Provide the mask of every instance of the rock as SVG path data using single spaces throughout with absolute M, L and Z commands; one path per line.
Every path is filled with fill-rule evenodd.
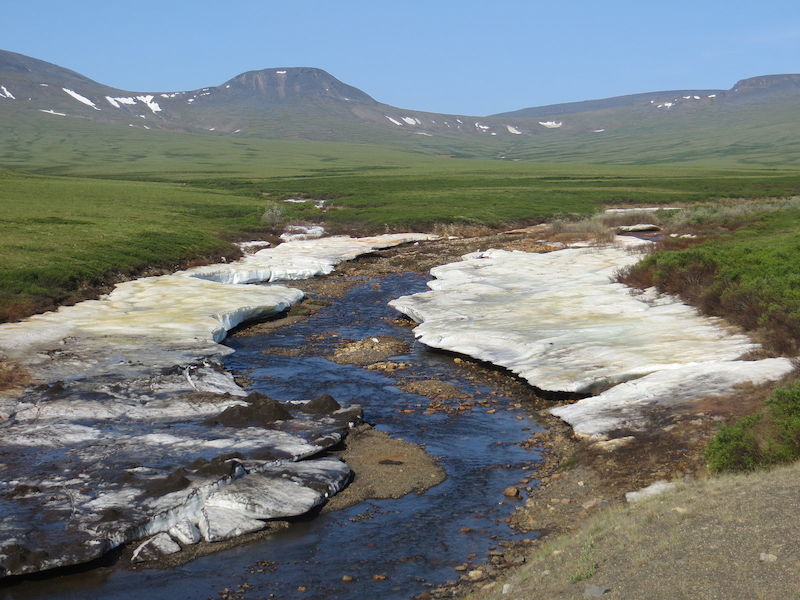
M 777 561 L 777 556 L 773 554 L 768 553 L 764 553 L 762 552 L 759 556 L 760 561 L 765 562 L 773 562 Z
M 140 544 L 133 552 L 131 560 L 134 562 L 142 562 L 156 560 L 164 556 L 179 552 L 182 548 L 167 534 L 162 532 Z
M 244 399 L 248 404 L 231 406 L 215 417 L 209 418 L 206 422 L 211 425 L 219 424 L 231 427 L 263 426 L 280 421 L 292 420 L 292 416 L 282 404 L 276 400 L 260 393 L 255 392 L 250 394 Z
M 655 224 L 639 223 L 641 224 L 629 225 L 617 226 L 615 229 L 617 233 L 625 233 L 646 232 L 650 232 L 661 231 L 661 227 Z
M 505 488 L 503 493 L 505 497 L 512 498 L 520 498 L 520 490 L 516 487 L 510 486 Z
M 485 572 L 479 569 L 468 571 L 467 576 L 470 581 L 478 581 L 482 580 L 485 576 Z
M 190 521 L 186 520 L 178 523 L 169 530 L 169 534 L 180 543 L 184 545 L 191 545 L 199 542 L 202 538 L 199 530 L 195 524 Z
M 609 503 L 607 501 L 601 498 L 593 498 L 581 504 L 581 507 L 585 510 L 590 510 L 598 506 Z
M 606 594 L 610 593 L 610 588 L 602 586 L 591 584 L 587 584 L 584 589 L 584 598 L 588 599 L 601 597 Z
M 354 580 L 353 576 L 345 575 L 340 579 L 344 582 L 353 582 Z
M 513 590 L 514 589 L 512 584 L 507 583 L 502 586 L 501 595 L 506 595 L 510 594 Z
M 676 487 L 676 483 L 659 480 L 646 487 L 636 491 L 627 492 L 625 495 L 627 503 L 634 503 L 663 493 Z
M 331 396 L 328 394 L 323 394 L 304 404 L 300 404 L 296 405 L 298 409 L 304 412 L 314 414 L 328 414 L 341 409 L 341 405 Z
M 607 440 L 601 440 L 595 442 L 590 446 L 604 452 L 611 452 L 617 449 L 628 445 L 636 439 L 634 436 L 626 436 Z

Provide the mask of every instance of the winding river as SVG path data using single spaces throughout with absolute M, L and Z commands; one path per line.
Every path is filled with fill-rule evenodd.
M 390 500 L 369 500 L 350 508 L 299 521 L 261 541 L 204 557 L 176 569 L 132 571 L 124 568 L 101 567 L 92 571 L 39 581 L 27 581 L 4 589 L 3 599 L 149 598 L 170 600 L 215 597 L 222 589 L 240 590 L 237 598 L 271 598 L 404 599 L 461 575 L 453 569 L 471 557 L 480 563 L 500 541 L 524 538 L 505 523 L 519 501 L 504 498 L 503 489 L 530 474 L 527 467 L 536 462 L 538 454 L 519 445 L 540 429 L 518 398 L 507 396 L 489 384 L 475 381 L 450 355 L 431 350 L 414 340 L 411 328 L 391 322 L 398 314 L 386 304 L 400 295 L 425 291 L 425 278 L 413 273 L 359 283 L 344 297 L 305 321 L 264 335 L 233 337 L 226 343 L 236 351 L 225 359 L 225 367 L 252 380 L 251 389 L 284 400 L 300 400 L 328 392 L 344 404 L 357 403 L 363 407 L 367 421 L 376 423 L 378 429 L 425 446 L 429 453 L 440 458 L 448 479 L 428 491 Z M 411 345 L 411 353 L 392 358 L 413 365 L 393 374 L 333 363 L 325 358 L 342 338 L 358 339 L 383 334 L 404 339 Z M 430 400 L 398 389 L 396 376 L 406 380 L 438 379 L 453 384 L 467 394 L 473 394 L 473 410 L 427 414 L 417 406 Z M 314 336 L 313 352 L 303 356 L 283 357 L 269 351 L 306 346 Z M 342 582 L 342 575 L 353 577 L 353 582 Z M 387 579 L 372 579 L 378 573 Z

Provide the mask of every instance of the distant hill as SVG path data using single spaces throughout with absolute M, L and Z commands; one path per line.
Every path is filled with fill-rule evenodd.
M 531 108 L 481 117 L 423 112 L 384 104 L 322 70 L 308 67 L 271 68 L 243 73 L 219 85 L 184 91 L 130 91 L 105 86 L 69 69 L 9 51 L 0 51 L 0 119 L 14 126 L 16 139 L 24 139 L 24 123 L 47 123 L 59 118 L 76 123 L 85 120 L 147 130 L 153 129 L 248 137 L 377 143 L 455 157 L 483 156 L 508 160 L 642 163 L 729 160 L 767 165 L 800 163 L 800 74 L 770 75 L 740 80 L 730 90 L 700 89 L 653 92 Z

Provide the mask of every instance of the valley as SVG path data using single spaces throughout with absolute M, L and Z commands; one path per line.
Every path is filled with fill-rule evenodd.
M 165 596 L 247 598 L 272 592 L 283 598 L 503 597 L 544 585 L 553 598 L 580 594 L 591 582 L 608 583 L 612 598 L 633 587 L 614 537 L 628 511 L 635 516 L 629 539 L 647 538 L 655 514 L 689 506 L 689 517 L 725 513 L 727 486 L 780 488 L 778 480 L 713 478 L 704 449 L 726 423 L 747 438 L 755 463 L 772 466 L 798 458 L 792 407 L 760 417 L 774 388 L 793 385 L 800 334 L 798 228 L 800 75 L 772 75 L 742 79 L 729 89 L 696 89 L 648 93 L 532 108 L 479 117 L 397 109 L 315 67 L 270 67 L 191 91 L 132 92 L 103 85 L 66 68 L 0 50 L 0 392 L 4 441 L 3 572 L 16 577 L 67 566 L 43 581 L 5 580 L 7 598 L 137 597 L 143 588 Z M 627 507 L 624 494 L 655 483 L 677 488 L 678 497 Z M 381 484 L 413 454 L 413 477 L 390 494 Z M 373 548 L 381 535 L 397 539 L 396 552 Z M 386 459 L 359 471 L 358 452 Z M 342 544 L 358 550 L 351 562 L 330 549 Z M 620 227 L 639 225 L 651 232 L 616 237 Z M 363 435 L 361 410 L 382 441 Z M 800 560 L 790 547 L 762 551 Z M 606 212 L 646 205 L 648 212 Z M 378 445 L 359 449 L 359 434 Z M 230 570 L 209 575 L 219 560 Z M 348 491 L 361 496 L 345 507 Z M 715 508 L 702 501 L 709 489 Z

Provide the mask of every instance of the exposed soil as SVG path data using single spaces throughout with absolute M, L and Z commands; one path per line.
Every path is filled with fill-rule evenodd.
M 431 380 L 411 381 L 403 382 L 397 386 L 407 392 L 428 397 L 434 399 L 446 399 L 450 400 L 457 399 L 464 399 L 471 396 L 464 393 L 457 387 L 451 384 L 433 379 Z
M 387 336 L 377 336 L 355 341 L 342 340 L 332 354 L 326 358 L 332 361 L 341 364 L 367 365 L 383 361 L 390 357 L 408 353 L 410 349 L 409 345 L 403 340 Z
M 390 436 L 367 425 L 360 425 L 352 431 L 345 441 L 343 450 L 333 453 L 342 457 L 354 471 L 355 477 L 347 488 L 332 498 L 324 508 L 323 512 L 343 509 L 369 499 L 397 498 L 412 492 L 420 493 L 442 482 L 446 477 L 444 470 L 439 466 L 435 458 L 426 453 L 420 446 Z

